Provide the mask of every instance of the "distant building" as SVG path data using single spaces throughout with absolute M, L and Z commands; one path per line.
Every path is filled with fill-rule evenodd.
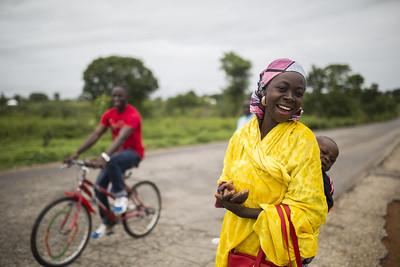
M 9 99 L 7 102 L 7 106 L 17 106 L 18 105 L 18 101 L 14 99 Z

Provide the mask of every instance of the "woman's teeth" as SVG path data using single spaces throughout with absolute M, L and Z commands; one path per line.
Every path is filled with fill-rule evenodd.
M 278 106 L 278 107 L 284 110 L 289 111 L 292 109 L 290 108 L 285 106 L 279 105 Z

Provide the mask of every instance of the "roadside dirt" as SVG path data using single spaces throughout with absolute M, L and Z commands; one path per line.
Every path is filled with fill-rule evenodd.
M 385 228 L 387 236 L 382 239 L 382 242 L 387 249 L 388 253 L 380 262 L 383 267 L 400 267 L 400 199 L 396 199 L 388 204 L 387 209 L 387 213 L 385 217 L 384 217 L 386 221 Z M 392 177 L 400 178 L 400 168 L 399 164 L 400 156 L 400 145 L 399 143 L 392 153 L 390 157 L 383 162 L 383 166 L 384 170 L 388 171 Z
M 386 222 L 385 229 L 388 235 L 388 236 L 383 238 L 382 241 L 385 246 L 388 250 L 388 255 L 381 260 L 382 267 L 400 267 L 400 200 L 395 200 L 388 205 L 387 211 L 387 215 L 385 216 Z

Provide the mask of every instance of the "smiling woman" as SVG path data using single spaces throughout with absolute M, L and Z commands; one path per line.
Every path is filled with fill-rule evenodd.
M 263 94 L 262 101 L 265 106 L 265 111 L 266 115 L 261 125 L 262 138 L 274 127 L 279 123 L 289 121 L 297 113 L 301 112 L 301 106 L 305 88 L 305 80 L 303 76 L 296 72 L 287 72 L 281 74 L 271 81 L 268 87 L 268 92 L 264 89 Z
M 229 143 L 224 162 L 224 169 L 218 181 L 217 202 L 229 211 L 225 214 L 221 232 L 221 237 L 216 258 L 217 267 L 236 266 L 237 257 L 250 259 L 256 256 L 259 261 L 262 257 L 265 266 L 302 266 L 301 259 L 308 263 L 316 255 L 319 226 L 326 221 L 327 207 L 324 194 L 318 144 L 311 130 L 297 120 L 302 111 L 301 107 L 306 84 L 304 69 L 297 63 L 289 59 L 279 59 L 274 61 L 261 73 L 257 90 L 252 94 L 250 110 L 257 115 L 242 128 L 236 131 Z M 294 238 L 290 245 L 295 249 L 288 251 L 285 243 L 286 225 L 291 225 L 299 243 Z M 282 209 L 286 210 L 288 216 L 282 216 Z M 237 201 L 239 195 L 241 200 Z

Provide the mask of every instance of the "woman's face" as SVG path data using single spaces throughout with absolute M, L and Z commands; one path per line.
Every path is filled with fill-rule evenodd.
M 266 105 L 265 110 L 266 114 L 270 116 L 272 120 L 278 123 L 287 121 L 293 117 L 299 110 L 301 108 L 303 97 L 305 90 L 305 82 L 303 77 L 301 74 L 294 72 L 285 72 L 280 74 L 273 78 L 267 86 L 267 88 L 265 91 L 266 101 Z

